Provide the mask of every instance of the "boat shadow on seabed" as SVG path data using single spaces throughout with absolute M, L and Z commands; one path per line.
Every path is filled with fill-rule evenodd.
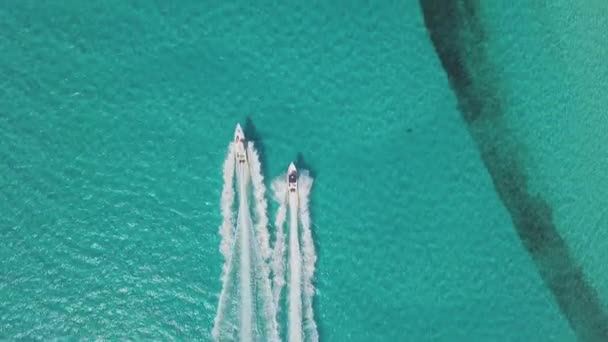
M 524 166 L 517 157 L 519 151 L 516 142 L 509 138 L 506 130 L 502 128 L 504 121 L 495 74 L 483 51 L 484 34 L 477 7 L 479 2 L 474 0 L 419 0 L 424 18 L 424 22 L 435 50 L 447 75 L 451 87 L 458 99 L 459 110 L 479 150 L 482 159 L 492 179 L 496 192 L 508 211 L 521 242 L 534 261 L 539 273 L 555 299 L 574 332 L 581 341 L 608 341 L 608 318 L 593 287 L 588 282 L 581 268 L 571 254 L 567 245 L 560 235 L 553 220 L 551 207 L 543 197 L 529 193 Z

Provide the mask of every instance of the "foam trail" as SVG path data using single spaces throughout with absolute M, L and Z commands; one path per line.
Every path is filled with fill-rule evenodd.
M 233 244 L 233 248 L 229 258 L 225 264 L 225 275 L 222 276 L 222 288 L 219 301 L 218 310 L 214 321 L 214 325 L 212 331 L 212 336 L 215 341 L 220 341 L 220 337 L 229 340 L 235 340 L 235 336 L 237 333 L 237 326 L 230 322 L 237 319 L 230 319 L 231 317 L 225 318 L 227 312 L 229 316 L 236 309 L 230 310 L 231 307 L 237 306 L 237 303 L 229 301 L 231 296 L 227 295 L 233 291 L 235 278 L 233 274 L 234 266 L 234 261 L 233 261 L 237 244 Z
M 235 170 L 235 160 L 234 143 L 230 143 L 223 168 L 223 178 L 224 182 L 221 199 L 222 224 L 220 228 L 221 241 L 220 250 L 226 260 L 229 259 L 229 255 L 232 249 L 234 229 L 234 214 L 232 208 L 234 201 L 234 195 L 233 182 Z
M 220 249 L 225 260 L 222 272 L 222 286 L 217 313 L 211 335 L 215 341 L 265 341 L 279 342 L 278 326 L 269 272 L 268 257 L 269 253 L 267 205 L 264 195 L 265 191 L 258 157 L 252 143 L 247 149 L 251 163 L 236 163 L 236 145 L 230 144 L 224 167 L 224 187 L 221 200 L 222 216 L 223 220 L 220 228 L 221 242 Z M 239 198 L 237 219 L 235 220 L 233 207 L 235 200 L 235 190 L 238 191 Z M 250 205 L 250 196 L 252 196 L 256 225 L 253 224 Z M 234 190 L 234 179 L 236 175 L 238 187 Z
M 313 305 L 313 300 L 315 291 L 313 281 L 316 260 L 317 258 L 311 232 L 311 226 L 309 210 L 309 196 L 313 181 L 308 172 L 304 170 L 300 174 L 298 181 L 299 209 L 299 217 L 301 225 L 302 243 L 303 271 L 303 285 L 304 289 L 303 298 L 303 308 L 304 314 L 303 329 L 308 341 L 318 342 L 319 337 L 316 323 L 314 319 Z
M 252 331 L 253 309 L 251 273 L 250 238 L 250 230 L 251 224 L 248 212 L 248 206 L 246 192 L 246 187 L 248 179 L 248 172 L 247 168 L 241 165 L 238 169 L 239 175 L 238 179 L 239 183 L 239 194 L 240 198 L 239 213 L 240 237 L 241 241 L 240 266 L 241 283 L 240 290 L 241 298 L 240 336 L 242 342 L 247 342 L 252 341 Z
M 302 277 L 301 270 L 301 256 L 298 235 L 297 197 L 295 193 L 289 193 L 289 200 L 290 229 L 289 236 L 289 262 L 290 270 L 289 285 L 289 304 L 288 318 L 289 322 L 288 326 L 289 342 L 298 342 L 302 341 L 302 307 L 301 284 Z
M 260 317 L 256 317 L 257 329 L 259 335 L 263 332 L 266 337 L 258 337 L 254 340 L 277 342 L 279 341 L 278 327 L 276 319 L 276 307 L 273 302 L 269 275 L 267 271 L 268 267 L 263 262 L 259 245 L 255 239 L 250 239 L 253 267 L 256 281 L 254 288 L 259 289 L 254 305 L 256 312 L 261 314 Z M 250 216 L 249 219 L 249 225 L 250 235 L 255 234 Z
M 268 221 L 267 210 L 267 203 L 265 195 L 265 190 L 264 179 L 261 170 L 261 165 L 258 154 L 254 147 L 254 143 L 250 141 L 247 145 L 247 155 L 248 155 L 252 184 L 254 189 L 253 193 L 256 216 L 257 221 L 256 226 L 257 235 L 261 250 L 263 260 L 266 263 L 271 253 L 269 241 Z
M 228 278 L 231 270 L 231 258 L 234 248 L 233 238 L 234 230 L 234 221 L 233 223 L 234 214 L 232 208 L 234 201 L 234 194 L 233 181 L 235 173 L 235 160 L 234 143 L 230 143 L 228 149 L 227 155 L 223 165 L 223 181 L 224 181 L 221 199 L 222 224 L 219 229 L 219 232 L 221 237 L 220 250 L 224 258 L 224 264 L 222 270 L 221 280 L 223 284 L 219 302 L 218 313 L 215 318 L 212 333 L 215 339 L 219 338 L 219 330 L 220 322 L 222 321 L 227 299 L 226 296 L 229 280 Z
M 280 308 L 280 300 L 282 288 L 285 284 L 285 280 L 284 276 L 285 270 L 285 249 L 286 251 L 285 241 L 284 224 L 286 219 L 287 209 L 287 184 L 285 180 L 286 175 L 282 175 L 282 176 L 274 180 L 272 184 L 275 199 L 279 205 L 277 212 L 275 221 L 276 233 L 276 239 L 273 250 L 272 264 L 273 278 L 273 300 L 278 314 Z
M 270 282 L 263 263 L 258 242 L 254 237 L 255 232 L 250 213 L 247 209 L 249 205 L 246 197 L 239 207 L 236 231 L 237 237 L 233 249 L 226 283 L 223 284 L 222 293 L 218 317 L 223 317 L 217 323 L 213 331 L 213 337 L 215 341 L 263 341 L 278 342 L 279 338 L 276 320 L 276 313 L 272 297 Z
M 267 204 L 265 195 L 266 189 L 264 183 L 264 178 L 261 171 L 261 165 L 258 154 L 254 146 L 254 143 L 250 141 L 247 145 L 247 152 L 250 174 L 253 187 L 254 204 L 257 222 L 255 232 L 258 244 L 254 250 L 259 252 L 259 272 L 260 276 L 259 280 L 263 283 L 262 288 L 263 296 L 262 300 L 265 304 L 266 319 L 270 330 L 268 334 L 270 340 L 279 339 L 278 332 L 278 325 L 276 316 L 277 308 L 275 304 L 270 282 L 270 273 L 268 261 L 271 254 L 269 232 L 268 227 Z

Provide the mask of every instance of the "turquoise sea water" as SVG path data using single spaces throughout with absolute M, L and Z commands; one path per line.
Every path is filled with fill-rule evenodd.
M 519 238 L 457 108 L 456 99 L 427 34 L 418 2 L 277 4 L 124 1 L 39 3 L 35 1 L 10 1 L 0 5 L 0 289 L 0 339 L 84 338 L 178 340 L 209 340 L 219 295 L 222 259 L 219 250 L 221 167 L 236 122 L 250 118 L 257 130 L 267 180 L 276 177 L 299 153 L 316 178 L 312 196 L 313 231 L 318 252 L 315 313 L 323 341 L 573 341 L 576 337 Z M 490 58 L 498 65 L 498 80 L 511 133 L 522 145 L 532 187 L 551 201 L 557 227 L 606 310 L 608 303 L 606 201 L 601 190 L 606 187 L 606 98 L 603 85 L 607 81 L 605 23 L 608 8 L 602 2 L 568 6 L 561 0 L 549 6 L 497 1 L 481 10 Z

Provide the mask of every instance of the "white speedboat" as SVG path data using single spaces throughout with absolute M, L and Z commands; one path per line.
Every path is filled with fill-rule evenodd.
M 247 162 L 247 159 L 245 145 L 245 137 L 242 129 L 241 128 L 240 124 L 237 123 L 235 130 L 234 139 L 236 160 L 238 164 L 243 164 Z
M 288 184 L 289 192 L 293 193 L 297 192 L 297 170 L 295 166 L 292 161 L 289 166 L 288 169 Z

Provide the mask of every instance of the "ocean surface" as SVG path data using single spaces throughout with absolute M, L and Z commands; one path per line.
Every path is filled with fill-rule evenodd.
M 219 250 L 220 200 L 223 161 L 237 121 L 244 124 L 260 150 L 267 186 L 294 159 L 315 178 L 310 201 L 317 253 L 315 314 L 322 341 L 576 341 L 575 314 L 557 304 L 560 294 L 551 289 L 524 244 L 482 158 L 427 31 L 418 1 L 280 3 L 276 2 L 124 1 L 8 1 L 0 4 L 0 340 L 96 339 L 113 340 L 209 340 L 221 285 L 222 257 Z M 608 199 L 604 191 L 608 186 L 608 97 L 605 90 L 608 79 L 608 3 L 603 1 L 534 3 L 519 0 L 485 2 L 477 14 L 484 31 L 482 46 L 495 71 L 492 82 L 501 99 L 507 135 L 522 158 L 530 191 L 546 199 L 568 255 L 596 296 L 594 306 L 608 312 Z

